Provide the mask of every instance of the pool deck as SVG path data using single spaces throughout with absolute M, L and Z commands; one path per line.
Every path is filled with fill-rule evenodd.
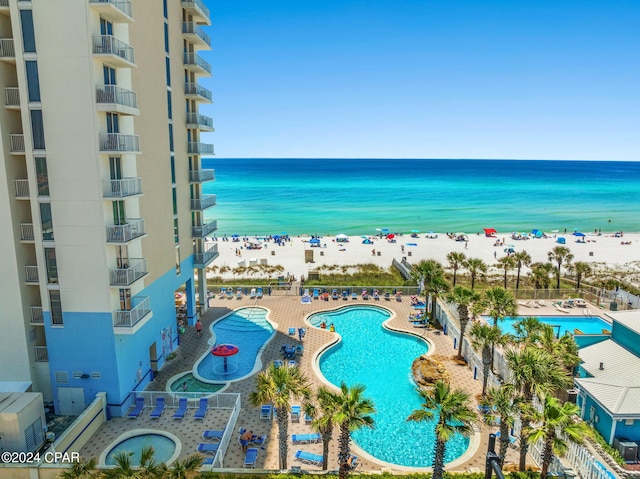
M 193 326 L 182 335 L 176 358 L 165 365 L 146 390 L 164 391 L 167 381 L 174 375 L 191 370 L 195 362 L 206 352 L 209 327 L 213 321 L 240 307 L 260 306 L 269 310 L 268 319 L 277 325 L 277 331 L 264 350 L 262 357 L 263 364 L 281 358 L 281 346 L 301 344 L 297 336 L 288 336 L 289 327 L 304 327 L 308 330 L 303 341 L 304 353 L 299 361 L 314 387 L 323 383 L 314 372 L 312 362 L 316 354 L 335 342 L 337 335 L 327 330 L 310 327 L 303 321 L 310 313 L 352 305 L 377 305 L 396 313 L 388 323 L 391 328 L 427 338 L 436 347 L 432 355 L 446 365 L 453 387 L 466 390 L 475 402 L 475 397 L 481 393 L 481 381 L 474 380 L 472 371 L 465 365 L 459 365 L 452 359 L 455 354 L 452 338 L 434 330 L 413 327 L 407 319 L 410 312 L 414 311 L 409 298 L 403 298 L 401 302 L 394 300 L 317 300 L 303 304 L 299 296 L 273 295 L 258 300 L 242 299 L 211 299 L 209 308 L 202 317 L 203 333 L 199 339 Z M 222 411 L 208 414 L 204 422 L 194 420 L 188 416 L 185 420 L 176 421 L 171 418 L 172 412 L 159 420 L 148 419 L 148 413 L 138 420 L 116 418 L 103 425 L 81 452 L 86 457 L 98 456 L 122 433 L 135 428 L 167 430 L 179 437 L 182 443 L 181 460 L 195 451 L 204 429 L 220 429 L 227 419 Z M 248 396 L 255 386 L 255 375 L 233 383 L 223 392 L 241 393 L 242 410 L 236 427 L 248 428 L 258 435 L 268 434 L 268 440 L 263 449 L 259 450 L 256 469 L 277 470 L 278 466 L 277 426 L 275 421 L 259 420 L 259 409 L 249 405 Z M 483 472 L 490 428 L 480 424 L 472 446 L 463 458 L 447 466 L 450 471 Z M 380 462 L 368 456 L 352 444 L 352 452 L 359 456 L 362 465 L 359 470 L 377 472 L 421 471 L 425 469 L 405 468 Z M 234 437 L 229 445 L 224 461 L 224 468 L 242 468 L 244 453 Z M 301 466 L 303 470 L 313 471 L 321 468 L 297 463 L 293 457 L 298 448 L 321 455 L 322 444 L 296 445 L 289 444 L 288 467 Z M 541 316 L 559 314 L 552 306 L 546 306 L 533 309 L 520 306 L 519 314 Z M 337 430 L 330 444 L 329 470 L 337 470 Z M 289 423 L 288 435 L 314 432 L 302 420 L 298 423 Z M 518 464 L 517 450 L 511 447 L 506 462 Z M 573 308 L 566 315 L 583 315 L 581 308 Z M 598 308 L 590 304 L 591 309 L 597 315 Z

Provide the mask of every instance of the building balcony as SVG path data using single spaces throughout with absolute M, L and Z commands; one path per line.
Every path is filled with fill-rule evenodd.
M 25 145 L 24 134 L 10 134 L 10 152 L 13 154 L 25 154 Z
M 190 170 L 190 183 L 199 183 L 211 181 L 215 181 L 215 170 L 211 169 L 204 169 L 200 170 Z
M 25 282 L 29 284 L 38 284 L 39 282 L 38 267 L 33 265 L 29 265 L 25 266 Z
M 186 13 L 192 15 L 195 22 L 200 24 L 211 25 L 210 12 L 208 8 L 205 4 L 203 0 L 182 0 L 182 8 L 186 10 Z
M 206 247 L 204 252 L 194 252 L 194 268 L 203 269 L 212 261 L 219 255 L 218 250 L 218 244 L 210 244 Z
M 202 195 L 202 198 L 198 199 L 191 199 L 191 211 L 198 211 L 206 209 L 215 205 L 216 203 L 216 195 Z
M 20 109 L 20 102 L 19 87 L 5 87 L 5 107 L 8 109 Z
M 116 243 L 120 244 L 129 242 L 137 238 L 139 238 L 145 235 L 144 223 L 144 219 L 129 219 L 125 224 L 119 225 L 107 225 L 107 243 Z
M 129 0 L 89 0 L 90 5 L 94 10 L 98 11 L 100 15 L 117 23 L 129 23 L 133 22 L 131 3 Z
M 186 69 L 193 72 L 197 74 L 211 75 L 211 65 L 203 59 L 196 53 L 184 53 L 184 65 Z
M 48 362 L 48 350 L 46 346 L 34 346 L 35 356 L 35 361 L 38 362 Z
M 185 82 L 185 95 L 187 99 L 208 103 L 212 103 L 212 92 L 206 88 L 199 85 L 199 84 L 191 82 Z
M 135 135 L 122 134 L 118 133 L 100 133 L 100 151 L 103 153 L 115 154 L 122 153 L 127 153 L 136 154 L 140 153 L 139 136 Z
M 124 264 L 122 268 L 110 269 L 110 286 L 127 287 L 148 274 L 147 264 L 146 259 L 130 258 L 128 264 Z
M 31 306 L 30 311 L 30 323 L 33 325 L 42 325 L 44 324 L 43 313 L 43 308 L 40 306 Z
M 11 63 L 15 63 L 15 53 L 14 40 L 11 38 L 0 38 L 0 60 L 5 61 Z
M 217 221 L 215 220 L 204 224 L 205 225 L 192 226 L 192 236 L 196 238 L 203 238 L 211 233 L 217 229 Z
M 11 14 L 10 13 L 9 4 L 9 0 L 0 0 L 0 13 L 7 15 Z
M 204 29 L 194 22 L 183 22 L 182 32 L 184 37 L 192 43 L 197 46 L 204 48 L 210 48 L 211 44 L 210 37 L 205 33 Z
M 16 199 L 29 199 L 30 197 L 29 183 L 28 179 L 15 179 Z
M 198 142 L 188 142 L 188 153 L 191 154 L 210 155 L 214 155 L 214 145 Z
M 136 66 L 134 62 L 134 48 L 111 35 L 97 35 L 99 36 L 94 36 L 93 47 L 94 56 L 107 61 L 117 67 L 131 68 Z
M 33 224 L 31 223 L 21 223 L 20 226 L 21 237 L 21 241 L 28 242 L 33 242 L 35 239 Z
M 143 194 L 141 186 L 142 180 L 138 177 L 133 178 L 129 178 L 106 180 L 104 183 L 104 198 L 119 199 Z
M 113 312 L 113 321 L 114 327 L 133 327 L 145 317 L 151 313 L 149 297 L 133 297 L 132 302 L 138 304 L 129 310 L 117 310 Z
M 139 111 L 137 105 L 137 93 L 114 85 L 105 85 L 96 89 L 96 101 L 99 111 L 111 112 L 115 112 L 128 115 L 139 115 Z
M 191 112 L 187 112 L 186 117 L 187 129 L 199 129 L 203 131 L 214 132 L 213 121 L 210 117 L 196 113 Z

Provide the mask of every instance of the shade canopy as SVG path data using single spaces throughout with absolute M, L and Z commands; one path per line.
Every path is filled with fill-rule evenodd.
M 585 235 L 584 233 L 577 231 L 573 233 L 574 236 L 579 237 L 584 237 Z
M 211 354 L 215 356 L 221 357 L 225 357 L 232 356 L 238 353 L 240 349 L 236 346 L 231 344 L 220 344 L 222 345 L 217 345 L 211 349 Z
M 346 239 L 349 237 L 345 234 L 339 234 L 334 237 L 337 239 Z
M 309 241 L 310 244 L 320 244 L 320 240 L 316 238 L 314 238 Z

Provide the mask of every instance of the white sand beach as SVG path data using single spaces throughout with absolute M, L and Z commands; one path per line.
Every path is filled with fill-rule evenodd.
M 434 259 L 447 266 L 447 253 L 454 251 L 463 252 L 467 257 L 480 258 L 491 267 L 500 258 L 506 255 L 505 249 L 512 244 L 515 251 L 527 251 L 534 262 L 546 262 L 548 252 L 558 245 L 556 236 L 524 240 L 513 240 L 510 234 L 498 234 L 496 238 L 473 234 L 468 236 L 469 241 L 455 241 L 443 233 L 434 238 L 427 238 L 423 232 L 416 239 L 408 234 L 396 237 L 396 243 L 374 236 L 369 237 L 373 244 L 363 244 L 365 237 L 351 236 L 346 243 L 337 243 L 334 236 L 321 237 L 319 246 L 311 247 L 309 236 L 293 237 L 282 246 L 269 242 L 261 241 L 261 249 L 246 250 L 245 242 L 222 241 L 218 238 L 219 257 L 211 266 L 235 268 L 240 265 L 248 266 L 254 264 L 281 265 L 286 273 L 292 274 L 298 278 L 323 265 L 345 266 L 372 263 L 386 268 L 390 266 L 394 258 L 400 261 L 404 256 L 412 264 L 424 259 Z M 588 262 L 600 269 L 609 268 L 618 271 L 640 272 L 640 233 L 626 234 L 622 237 L 604 233 L 600 235 L 589 235 L 579 238 L 569 234 L 561 235 L 567 240 L 565 245 L 574 256 L 573 262 L 579 261 Z M 313 251 L 313 263 L 305 263 L 305 251 Z M 494 246 L 495 242 L 504 238 L 504 246 Z M 232 277 L 233 273 L 227 272 L 224 277 Z M 207 275 L 220 275 L 216 272 Z M 252 236 L 249 240 L 256 241 Z

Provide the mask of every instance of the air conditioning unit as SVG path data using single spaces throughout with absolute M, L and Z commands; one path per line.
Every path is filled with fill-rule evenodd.
M 638 455 L 638 444 L 629 441 L 619 440 L 615 439 L 614 442 L 614 446 L 618 451 L 621 456 L 625 462 L 636 462 Z

